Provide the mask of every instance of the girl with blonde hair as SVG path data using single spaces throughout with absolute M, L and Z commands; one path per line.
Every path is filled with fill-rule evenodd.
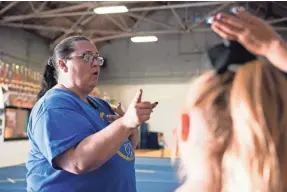
M 212 29 L 225 39 L 236 41 L 243 45 L 247 50 L 257 55 L 265 56 L 273 65 L 268 64 L 262 60 L 253 60 L 241 61 L 242 65 L 234 73 L 230 70 L 216 67 L 216 71 L 205 73 L 192 82 L 187 99 L 186 107 L 183 111 L 177 133 L 181 164 L 181 176 L 184 180 L 183 185 L 176 191 L 225 192 L 279 192 L 287 190 L 285 173 L 287 169 L 287 151 L 286 146 L 287 120 L 285 116 L 287 108 L 287 78 L 283 75 L 287 70 L 287 47 L 285 43 L 269 25 L 262 20 L 246 12 L 241 8 L 235 12 L 235 16 L 219 14 L 213 19 Z M 237 53 L 239 58 L 242 52 L 230 49 L 225 54 Z M 226 55 L 219 55 L 220 59 L 225 58 Z M 230 64 L 232 60 L 225 60 Z

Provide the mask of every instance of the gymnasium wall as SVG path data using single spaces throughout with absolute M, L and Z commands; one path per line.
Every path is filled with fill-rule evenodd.
M 43 39 L 25 31 L 9 28 L 0 28 L 0 58 L 6 62 L 20 64 L 25 65 L 36 71 L 42 71 L 44 62 L 48 58 L 49 54 L 48 44 Z M 0 135 L 0 150 L 2 155 L 0 155 L 0 166 L 4 166 L 22 163 L 25 161 L 29 147 L 28 141 L 10 141 L 4 142 L 3 135 Z
M 44 65 L 49 56 L 50 56 L 50 52 L 48 46 L 48 42 L 41 37 L 39 37 L 28 32 L 23 30 L 12 28 L 4 28 L 0 27 L 0 58 L 8 62 L 18 64 L 25 65 L 36 71 L 42 71 Z

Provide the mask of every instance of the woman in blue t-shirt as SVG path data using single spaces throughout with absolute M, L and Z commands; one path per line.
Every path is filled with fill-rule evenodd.
M 28 170 L 27 177 L 27 190 L 38 192 L 53 191 L 62 192 L 93 192 L 97 191 L 104 192 L 136 192 L 134 161 L 134 150 L 138 142 L 137 136 L 139 124 L 149 120 L 152 110 L 158 103 L 141 102 L 142 92 L 140 89 L 124 115 L 118 118 L 109 105 L 103 100 L 88 95 L 97 85 L 100 72 L 100 67 L 103 63 L 103 58 L 99 56 L 96 46 L 86 37 L 78 36 L 72 36 L 61 41 L 55 48 L 53 54 L 45 68 L 43 76 L 42 90 L 39 94 L 38 101 L 33 108 L 28 125 L 28 135 L 31 146 L 26 164 Z

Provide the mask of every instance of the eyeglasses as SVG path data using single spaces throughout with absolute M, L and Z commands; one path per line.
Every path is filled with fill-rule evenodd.
M 67 57 L 66 59 L 80 58 L 85 60 L 87 63 L 91 65 L 94 64 L 95 61 L 100 67 L 103 66 L 104 62 L 104 58 L 102 57 L 97 56 L 93 56 L 93 55 L 88 53 L 84 53 L 80 56 Z

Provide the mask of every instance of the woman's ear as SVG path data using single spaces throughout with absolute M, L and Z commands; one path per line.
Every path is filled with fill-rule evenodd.
M 59 68 L 65 72 L 68 72 L 68 68 L 66 64 L 66 61 L 62 59 L 60 59 L 58 60 Z

